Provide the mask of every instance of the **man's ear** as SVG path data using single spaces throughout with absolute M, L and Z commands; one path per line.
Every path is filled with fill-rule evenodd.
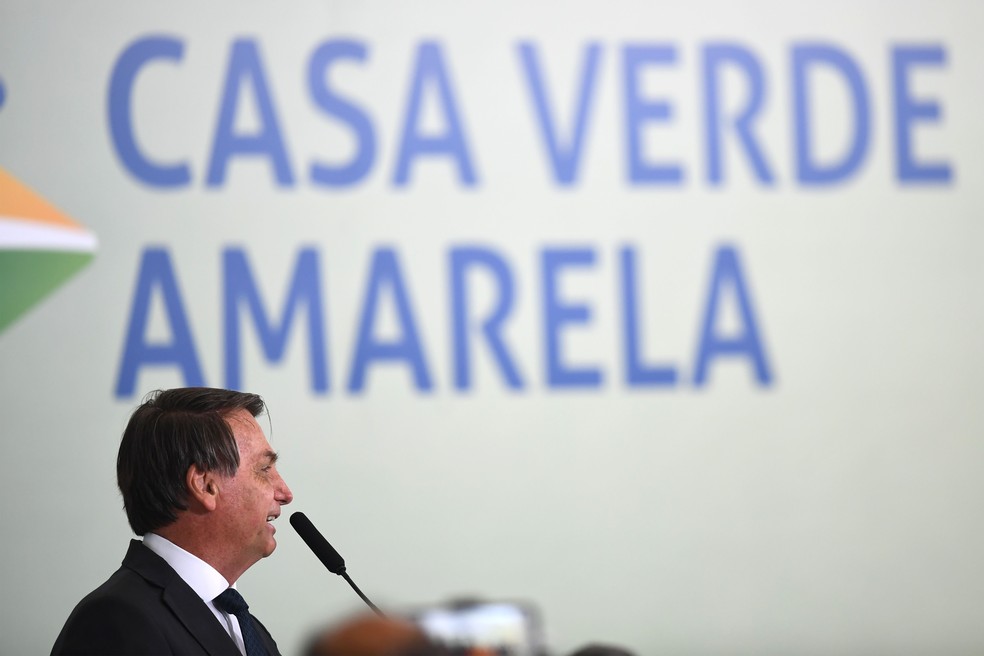
M 186 483 L 189 494 L 189 501 L 204 510 L 211 511 L 215 509 L 219 489 L 217 477 L 212 472 L 203 470 L 194 464 L 189 467 L 186 476 Z

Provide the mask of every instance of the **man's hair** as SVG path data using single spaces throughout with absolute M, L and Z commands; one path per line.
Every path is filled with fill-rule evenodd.
M 193 464 L 204 471 L 213 471 L 225 476 L 234 476 L 240 463 L 238 447 L 232 430 L 226 421 L 228 415 L 243 408 L 256 417 L 265 411 L 265 405 L 261 397 L 255 394 L 212 388 L 179 388 L 151 392 L 133 413 L 123 434 L 117 460 L 117 479 L 129 523 L 135 534 L 141 535 L 168 525 L 177 520 L 177 513 L 188 508 L 187 472 Z

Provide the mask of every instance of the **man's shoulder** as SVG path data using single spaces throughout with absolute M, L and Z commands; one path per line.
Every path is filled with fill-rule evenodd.
M 134 568 L 128 564 L 134 554 L 147 548 L 137 541 L 132 541 L 122 566 L 102 584 L 83 598 L 72 611 L 53 647 L 52 654 L 82 654 L 163 653 L 161 646 L 168 644 L 156 619 L 161 611 L 161 588 L 139 572 L 140 567 Z
M 156 653 L 147 646 L 167 644 L 158 622 L 148 594 L 127 594 L 118 586 L 109 586 L 108 582 L 88 595 L 77 604 L 65 624 L 52 650 L 52 654 L 101 653 Z
M 173 601 L 202 607 L 191 611 L 191 620 L 205 622 L 206 632 L 218 632 L 218 637 L 223 638 L 222 629 L 194 593 L 183 584 L 166 562 L 138 541 L 132 541 L 121 566 L 102 584 L 83 598 L 72 611 L 53 647 L 52 654 L 145 654 L 206 653 L 203 648 L 180 619 L 174 614 L 175 610 L 165 599 L 171 594 Z

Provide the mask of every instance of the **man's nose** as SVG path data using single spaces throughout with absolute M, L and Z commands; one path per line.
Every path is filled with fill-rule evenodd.
M 288 505 L 293 499 L 293 494 L 281 476 L 280 480 L 280 484 L 277 489 L 277 493 L 276 500 L 282 505 Z

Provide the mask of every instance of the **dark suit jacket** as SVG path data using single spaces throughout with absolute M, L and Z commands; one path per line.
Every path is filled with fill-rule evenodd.
M 75 607 L 52 648 L 52 655 L 86 654 L 110 656 L 191 655 L 241 656 L 233 640 L 205 603 L 164 560 L 137 540 L 133 540 L 119 569 L 103 584 L 87 596 Z M 276 643 L 262 624 L 254 618 L 258 630 L 271 656 L 280 656 Z

